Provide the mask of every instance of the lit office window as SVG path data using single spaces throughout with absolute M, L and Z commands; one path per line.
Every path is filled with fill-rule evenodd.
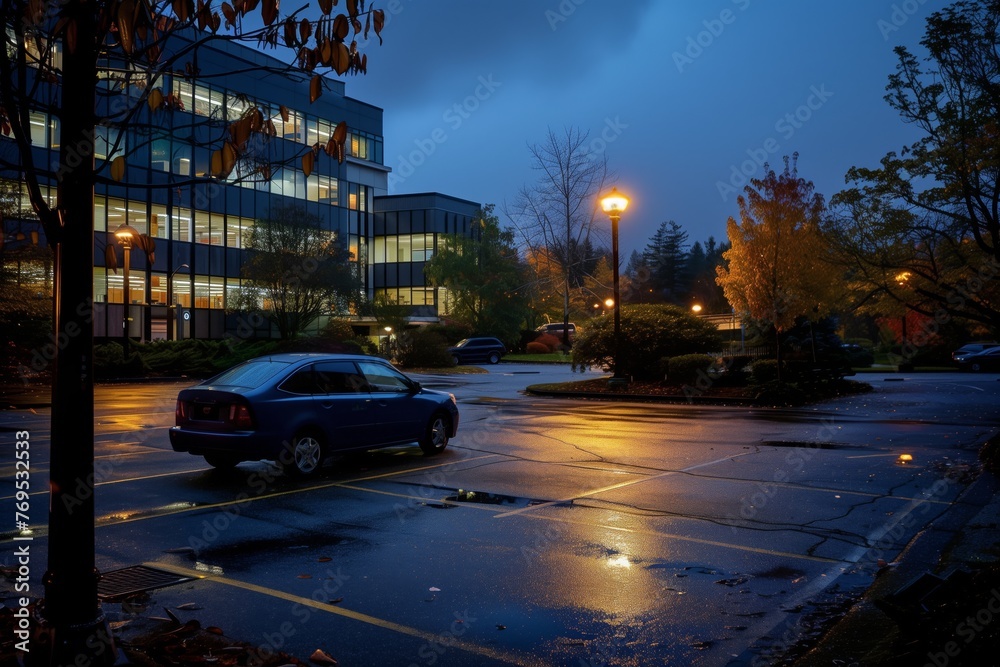
M 94 267 L 93 272 L 93 282 L 94 302 L 101 303 L 107 302 L 108 296 L 107 271 L 105 267 Z
M 94 202 L 94 223 L 95 231 L 107 231 L 107 197 L 100 195 L 95 195 Z
M 126 222 L 126 210 L 124 200 L 116 198 L 107 198 L 107 230 L 113 232 L 121 225 Z
M 167 238 L 169 231 L 168 217 L 166 211 L 166 207 L 162 205 L 152 204 L 150 214 L 150 227 L 149 236 L 156 238 Z
M 192 306 L 191 280 L 190 276 L 177 273 L 172 278 L 172 289 L 173 303 L 189 308 Z
M 192 215 L 190 209 L 182 208 L 174 208 L 171 219 L 171 238 L 174 240 L 192 242 Z

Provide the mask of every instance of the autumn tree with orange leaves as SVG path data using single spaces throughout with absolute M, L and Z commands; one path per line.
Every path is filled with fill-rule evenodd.
M 40 664 L 112 664 L 117 657 L 97 597 L 98 574 L 94 566 L 94 435 L 92 327 L 95 183 L 127 180 L 130 186 L 154 187 L 132 181 L 127 151 L 109 160 L 95 160 L 95 130 L 104 127 L 113 146 L 121 149 L 125 132 L 143 124 L 155 125 L 179 103 L 163 87 L 164 76 L 199 77 L 198 52 L 221 41 L 242 41 L 267 49 L 285 49 L 290 70 L 308 78 L 313 102 L 323 94 L 325 73 L 365 74 L 368 61 L 357 45 L 371 34 L 379 37 L 385 21 L 384 12 L 366 5 L 365 0 L 348 0 L 336 11 L 337 0 L 322 0 L 309 16 L 306 6 L 284 14 L 277 0 L 234 0 L 218 3 L 207 0 L 5 0 L 0 7 L 4 43 L 0 53 L 0 131 L 6 138 L 0 148 L 0 167 L 8 178 L 22 180 L 47 242 L 54 250 L 54 344 L 57 348 L 52 394 L 48 555 L 44 601 L 30 656 Z M 264 148 L 275 129 L 261 110 L 250 103 L 240 117 L 218 127 L 207 182 L 223 178 L 269 178 L 274 169 Z M 38 162 L 29 127 L 33 112 L 45 112 L 59 121 L 59 152 L 56 164 Z M 341 124 L 328 144 L 306 147 L 294 158 L 308 175 L 318 158 L 343 160 L 347 128 Z M 45 195 L 48 188 L 55 191 L 54 201 Z
M 816 193 L 811 182 L 797 176 L 796 155 L 790 160 L 786 157 L 784 170 L 779 174 L 768 168 L 763 178 L 752 180 L 738 200 L 740 220 L 729 217 L 726 230 L 732 247 L 723 254 L 726 265 L 717 268 L 717 280 L 729 302 L 737 313 L 772 327 L 779 333 L 793 325 L 798 317 L 804 316 L 813 321 L 831 312 L 840 295 L 840 281 L 829 263 L 829 248 L 821 230 L 822 217 L 825 207 L 823 197 Z

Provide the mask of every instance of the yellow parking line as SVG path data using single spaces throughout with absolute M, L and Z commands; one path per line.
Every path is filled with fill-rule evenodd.
M 582 526 L 593 529 L 597 527 L 618 532 L 682 541 L 711 546 L 719 547 L 777 557 L 825 563 L 849 564 L 853 561 L 795 553 L 742 545 L 732 543 L 652 530 L 636 529 L 562 518 L 558 517 L 534 515 L 521 515 L 526 518 L 547 521 L 551 521 Z
M 441 643 L 441 635 L 424 631 L 381 618 L 304 597 L 215 574 L 207 574 L 199 571 L 158 562 L 148 562 L 146 566 L 171 572 L 180 576 L 190 577 L 221 584 L 298 604 L 387 630 L 437 644 Z M 518 655 L 508 653 L 462 640 L 450 635 L 447 639 L 449 648 L 456 648 L 465 652 L 512 664 L 533 667 L 541 663 Z

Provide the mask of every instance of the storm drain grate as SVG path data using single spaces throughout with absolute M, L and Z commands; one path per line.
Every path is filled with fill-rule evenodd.
M 166 571 L 143 565 L 137 565 L 103 573 L 98 583 L 98 598 L 103 601 L 111 601 L 126 598 L 137 593 L 178 584 L 193 580 L 193 578 L 179 575 Z

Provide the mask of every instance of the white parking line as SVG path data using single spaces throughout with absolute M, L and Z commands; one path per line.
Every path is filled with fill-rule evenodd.
M 712 461 L 696 464 L 680 470 L 672 470 L 634 480 L 626 481 L 592 490 L 566 498 L 537 504 L 498 514 L 493 518 L 504 518 L 555 505 L 594 495 L 677 474 L 685 473 L 705 467 L 751 454 L 755 452 L 742 452 L 742 453 L 726 456 Z

